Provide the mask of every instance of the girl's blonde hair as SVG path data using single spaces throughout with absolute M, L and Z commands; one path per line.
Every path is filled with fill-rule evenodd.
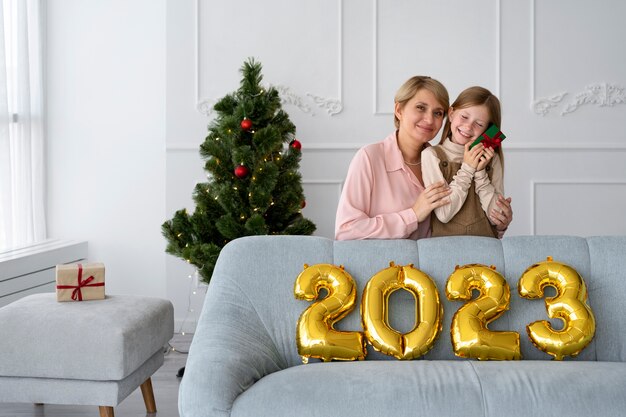
M 394 101 L 403 107 L 408 101 L 412 99 L 419 90 L 424 89 L 430 91 L 435 96 L 436 100 L 440 103 L 444 110 L 449 108 L 449 95 L 447 90 L 442 83 L 428 76 L 413 76 L 404 83 L 398 90 L 395 96 Z M 400 123 L 398 118 L 394 115 L 394 124 L 396 128 L 399 128 Z
M 468 88 L 461 92 L 457 98 L 452 104 L 451 109 L 456 110 L 476 106 L 485 105 L 488 111 L 490 119 L 488 124 L 494 124 L 501 128 L 501 107 L 499 99 L 487 89 L 479 86 L 474 86 Z M 441 143 L 447 138 L 451 138 L 452 134 L 451 129 L 451 123 L 449 118 L 447 118 L 444 125 L 440 142 Z M 502 150 L 501 146 L 495 149 L 504 165 Z

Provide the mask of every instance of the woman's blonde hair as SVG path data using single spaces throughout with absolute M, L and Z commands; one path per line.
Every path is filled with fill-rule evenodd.
M 490 119 L 488 124 L 494 124 L 501 128 L 501 107 L 499 99 L 487 89 L 479 86 L 474 86 L 468 88 L 461 92 L 457 98 L 452 104 L 451 109 L 455 110 L 475 106 L 485 105 L 488 111 Z M 447 138 L 451 138 L 452 134 L 451 129 L 451 124 L 449 116 L 444 125 L 440 142 L 441 143 Z M 503 164 L 504 164 L 501 145 L 496 150 Z
M 435 96 L 436 100 L 440 103 L 444 110 L 449 108 L 449 95 L 447 90 L 442 83 L 428 76 L 413 76 L 404 83 L 398 90 L 395 96 L 394 101 L 403 107 L 406 103 L 414 97 L 419 90 L 424 89 L 428 90 Z M 396 128 L 399 128 L 399 119 L 394 115 L 394 123 Z

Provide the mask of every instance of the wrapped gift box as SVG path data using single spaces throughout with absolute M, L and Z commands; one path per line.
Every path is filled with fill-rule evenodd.
M 471 144 L 470 149 L 482 141 L 485 148 L 491 148 L 495 149 L 501 145 L 501 142 L 507 137 L 500 130 L 498 126 L 492 123 L 485 132 L 480 136 Z
M 105 271 L 104 264 L 100 263 L 92 263 L 90 264 L 65 264 L 56 266 L 56 287 L 57 301 L 77 301 L 105 299 Z

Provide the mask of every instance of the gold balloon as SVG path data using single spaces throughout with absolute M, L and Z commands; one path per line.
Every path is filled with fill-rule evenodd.
M 509 308 L 510 296 L 509 286 L 504 278 L 492 267 L 476 264 L 469 264 L 461 267 L 457 266 L 448 279 L 446 287 L 446 295 L 449 300 L 465 300 L 469 301 L 454 314 L 451 326 L 451 335 L 454 353 L 459 357 L 474 358 L 481 360 L 521 360 L 520 345 L 520 335 L 516 332 L 492 331 L 488 330 L 487 325 L 499 317 Z M 480 292 L 479 297 L 472 301 L 472 293 L 474 289 Z
M 440 302 L 436 285 L 428 275 L 410 265 L 400 267 L 391 262 L 389 267 L 375 274 L 369 281 L 363 293 L 361 308 L 361 317 L 366 337 L 376 350 L 399 359 L 413 359 L 423 355 L 431 349 L 442 327 L 443 308 Z M 416 299 L 416 326 L 409 332 L 404 334 L 400 333 L 389 326 L 388 317 L 388 309 L 389 295 L 399 289 L 407 289 Z
M 553 356 L 557 360 L 562 360 L 564 356 L 576 356 L 590 343 L 595 333 L 595 319 L 592 311 L 587 302 L 587 290 L 584 280 L 574 268 L 556 261 L 549 256 L 546 261 L 540 262 L 528 268 L 521 277 L 518 283 L 518 292 L 523 298 L 535 299 L 544 297 L 543 291 L 546 286 L 553 286 L 556 290 L 558 295 L 544 299 L 548 317 L 561 319 L 564 323 L 564 328 L 559 331 L 553 330 L 550 322 L 546 320 L 537 321 L 527 326 L 527 331 L 532 342 L 537 348 Z
M 296 336 L 298 352 L 305 364 L 309 358 L 319 358 L 324 361 L 337 360 L 363 360 L 367 354 L 363 332 L 350 332 L 333 330 L 334 323 L 340 320 L 354 309 L 356 301 L 356 285 L 351 275 L 344 270 L 342 266 L 338 267 L 330 264 L 319 264 L 308 267 L 305 263 L 304 268 L 295 281 L 294 293 L 296 298 L 311 301 L 316 300 L 322 287 L 329 293 L 323 300 L 315 302 L 301 314 L 297 324 Z

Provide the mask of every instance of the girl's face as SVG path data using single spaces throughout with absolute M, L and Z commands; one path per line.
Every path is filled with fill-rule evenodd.
M 422 89 L 417 91 L 414 97 L 403 105 L 395 103 L 395 114 L 399 121 L 399 129 L 403 136 L 406 135 L 419 144 L 423 144 L 433 139 L 439 131 L 442 126 L 445 114 L 445 110 L 433 93 L 426 89 Z
M 490 119 L 488 108 L 484 105 L 455 109 L 451 107 L 448 116 L 450 121 L 451 135 L 452 142 L 460 145 L 464 145 L 469 142 L 473 141 L 487 129 Z

